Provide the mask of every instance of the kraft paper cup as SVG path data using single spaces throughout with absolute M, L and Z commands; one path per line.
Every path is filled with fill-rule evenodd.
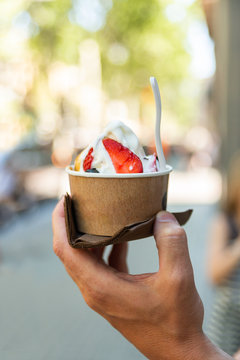
M 79 232 L 95 235 L 111 236 L 126 226 L 132 224 L 144 221 L 155 215 L 158 211 L 166 209 L 168 182 L 169 174 L 172 170 L 171 166 L 167 165 L 165 172 L 132 174 L 112 174 L 114 175 L 95 173 L 82 173 L 72 170 L 72 166 L 67 167 L 66 170 L 69 176 L 71 195 L 73 203 L 76 224 Z

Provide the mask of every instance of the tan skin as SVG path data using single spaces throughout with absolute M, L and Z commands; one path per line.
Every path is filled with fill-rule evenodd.
M 227 278 L 232 272 L 240 262 L 240 235 L 233 241 L 231 245 L 227 245 L 229 237 L 229 231 L 227 222 L 225 216 L 222 214 L 215 219 L 210 234 L 210 240 L 208 264 L 208 270 L 209 276 L 213 283 L 219 284 Z M 236 213 L 235 218 L 236 223 L 239 224 L 240 229 L 240 201 L 239 203 L 239 208 Z
M 231 357 L 217 349 L 202 332 L 203 312 L 203 306 L 195 287 L 192 267 L 189 255 L 186 234 L 172 215 L 166 212 L 159 213 L 155 223 L 154 232 L 159 258 L 159 271 L 155 273 L 134 275 L 128 274 L 126 261 L 127 251 L 126 243 L 114 246 L 106 265 L 102 258 L 104 249 L 91 250 L 73 249 L 68 245 L 64 218 L 63 201 L 61 200 L 56 207 L 53 213 L 53 247 L 56 254 L 63 263 L 67 271 L 79 288 L 87 304 L 95 311 L 101 315 L 136 347 L 142 353 L 150 360 L 198 360 L 202 359 L 215 360 L 231 359 Z
M 240 360 L 240 350 L 238 350 L 233 356 L 234 359 L 236 360 Z

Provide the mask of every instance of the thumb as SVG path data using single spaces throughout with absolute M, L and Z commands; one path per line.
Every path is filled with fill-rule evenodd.
M 159 263 L 160 269 L 162 268 L 167 271 L 173 271 L 173 268 L 181 270 L 189 270 L 191 267 L 191 263 L 188 250 L 187 239 L 186 234 L 184 230 L 179 224 L 176 219 L 173 215 L 167 212 L 159 212 L 157 215 L 154 226 L 154 236 L 156 241 L 156 245 L 158 249 L 159 257 Z

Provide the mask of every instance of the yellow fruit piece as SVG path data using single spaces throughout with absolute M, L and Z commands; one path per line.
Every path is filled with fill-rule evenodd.
M 74 169 L 75 171 L 79 171 L 80 169 L 81 161 L 80 157 L 81 153 L 79 153 L 76 158 L 74 164 Z

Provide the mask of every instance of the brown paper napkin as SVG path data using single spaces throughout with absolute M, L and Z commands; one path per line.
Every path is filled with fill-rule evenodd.
M 107 245 L 120 243 L 126 241 L 130 241 L 148 237 L 153 235 L 153 226 L 155 219 L 156 215 L 145 221 L 133 224 L 127 225 L 112 236 L 104 236 L 92 235 L 84 233 L 79 232 L 76 227 L 75 223 L 73 203 L 71 197 L 66 193 L 64 200 L 64 206 L 65 218 L 67 233 L 68 241 L 70 245 L 74 248 L 90 248 L 106 246 Z M 184 225 L 189 219 L 191 215 L 193 210 L 188 210 L 183 212 L 177 213 L 173 213 L 180 225 Z

